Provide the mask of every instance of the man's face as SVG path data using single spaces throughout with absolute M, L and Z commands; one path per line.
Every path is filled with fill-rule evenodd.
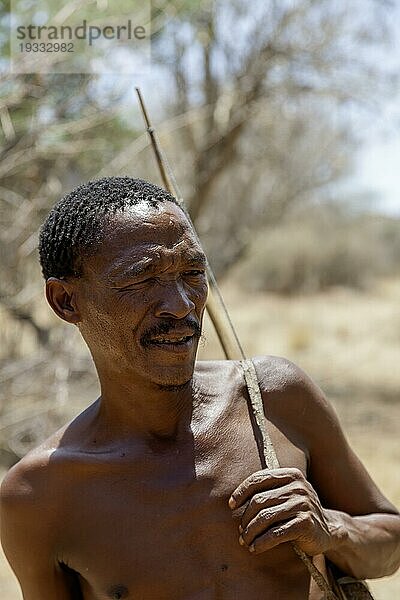
M 133 377 L 166 386 L 179 386 L 189 381 L 192 376 L 208 288 L 205 273 L 205 256 L 188 221 L 182 211 L 174 203 L 166 202 L 154 208 L 144 202 L 123 213 L 115 214 L 106 226 L 104 240 L 96 253 L 83 261 L 83 275 L 77 282 L 81 311 L 80 329 L 92 353 L 98 369 L 129 382 Z

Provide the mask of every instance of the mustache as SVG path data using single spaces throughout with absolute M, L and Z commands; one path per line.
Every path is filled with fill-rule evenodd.
M 173 319 L 166 319 L 145 331 L 140 338 L 140 343 L 144 346 L 151 344 L 152 338 L 159 335 L 165 335 L 184 330 L 190 331 L 193 336 L 200 339 L 201 335 L 201 328 L 198 322 L 192 318 L 186 318 L 178 322 Z

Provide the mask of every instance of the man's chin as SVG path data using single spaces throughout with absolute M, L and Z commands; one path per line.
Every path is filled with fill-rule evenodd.
M 183 389 L 192 381 L 195 364 L 195 359 L 168 365 L 157 363 L 154 361 L 142 365 L 142 374 L 149 384 L 156 385 L 160 390 L 171 391 L 178 391 Z

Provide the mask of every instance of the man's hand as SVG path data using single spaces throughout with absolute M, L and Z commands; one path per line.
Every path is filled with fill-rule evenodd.
M 266 551 L 284 542 L 293 541 L 305 552 L 311 556 L 325 552 L 347 536 L 346 531 L 340 524 L 328 523 L 327 518 L 329 511 L 325 514 L 315 491 L 298 468 L 281 468 L 279 469 L 258 471 L 247 478 L 235 489 L 229 501 L 230 508 L 235 509 L 246 506 L 239 528 L 239 542 L 256 554 Z

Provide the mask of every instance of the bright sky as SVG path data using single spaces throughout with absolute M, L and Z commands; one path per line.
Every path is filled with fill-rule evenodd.
M 356 165 L 356 171 L 350 182 L 354 190 L 373 194 L 375 198 L 371 206 L 375 210 L 400 217 L 400 86 L 398 86 L 397 93 L 385 102 L 383 109 L 377 111 L 369 125 L 364 146 L 360 151 Z M 381 62 L 381 66 L 386 66 L 394 70 L 400 79 L 400 3 L 395 2 L 392 6 L 393 10 L 391 23 L 393 28 L 392 43 L 381 56 L 377 56 L 376 60 Z
M 372 192 L 376 198 L 373 202 L 371 208 L 392 215 L 400 216 L 400 130 L 398 130 L 396 136 L 386 142 L 378 140 L 367 145 L 365 149 L 359 153 L 358 167 L 353 179 L 353 182 L 361 192 Z

